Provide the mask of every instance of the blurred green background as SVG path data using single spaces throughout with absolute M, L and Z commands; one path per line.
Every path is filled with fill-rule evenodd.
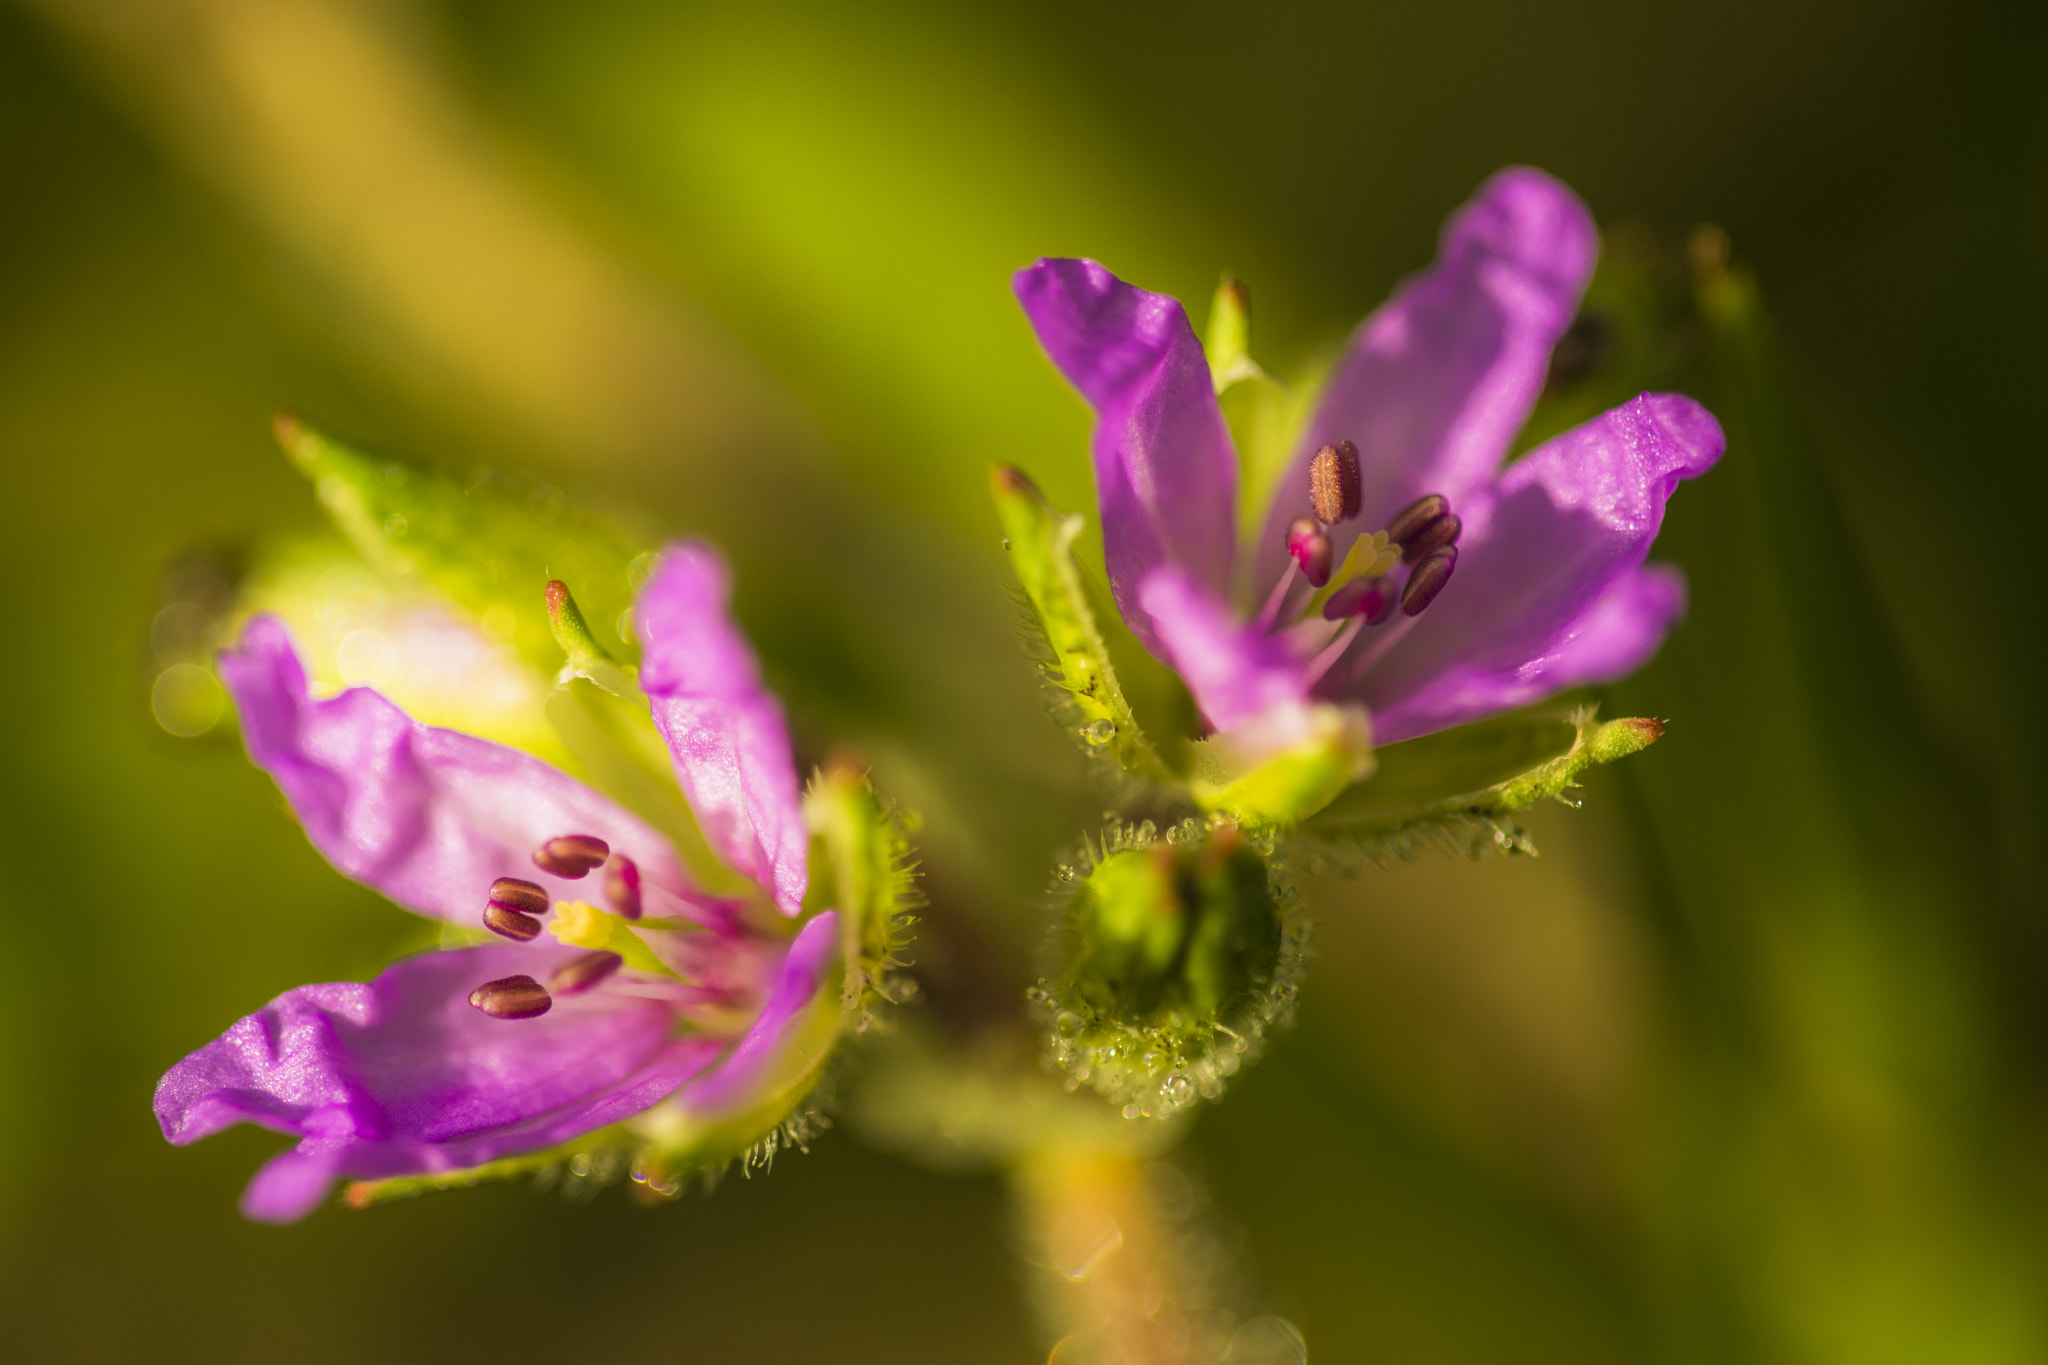
M 1498 165 L 1529 161 L 1566 178 L 1613 231 L 1597 305 L 1654 323 L 1657 346 L 1620 349 L 1596 387 L 1668 382 L 1707 399 L 1730 428 L 1728 459 L 1678 499 L 1661 551 L 1692 575 L 1690 621 L 1609 709 L 1669 717 L 1669 737 L 1536 821 L 1538 861 L 1420 862 L 1310 890 L 1323 925 L 1300 1026 L 1198 1123 L 1187 1153 L 1256 1292 L 1328 1361 L 2037 1361 L 2048 1358 L 2048 1140 L 2041 575 L 2034 528 L 1989 513 L 2043 505 L 2048 455 L 2036 418 L 2048 368 L 2048 10 L 2018 3 L 1175 5 L 449 0 L 36 0 L 0 8 L 0 445 L 7 476 L 5 915 L 0 1024 L 0 1352 L 15 1360 L 635 1359 L 1025 1362 L 1041 1358 L 1000 1181 L 930 1173 L 833 1132 L 812 1154 L 658 1210 L 499 1186 L 268 1229 L 239 1221 L 234 1196 L 276 1139 L 244 1130 L 180 1152 L 157 1136 L 148 1097 L 163 1068 L 284 988 L 371 973 L 413 933 L 404 915 L 326 869 L 225 734 L 176 740 L 151 719 L 151 626 L 179 556 L 320 521 L 266 431 L 279 406 L 449 468 L 514 468 L 729 549 L 743 612 L 812 756 L 851 739 L 927 822 L 930 1009 L 955 1024 L 1015 1010 L 1053 854 L 1098 817 L 1024 667 L 984 477 L 997 459 L 1028 466 L 1066 506 L 1086 506 L 1085 413 L 1039 356 L 1007 292 L 1007 272 L 1041 254 L 1085 254 L 1199 306 L 1226 267 L 1252 286 L 1261 357 L 1284 371 L 1329 344 L 1429 256 L 1439 221 Z M 1688 275 L 1685 234 L 1702 221 L 1727 231 L 1737 275 Z M 1776 326 L 1735 286 L 1753 270 Z

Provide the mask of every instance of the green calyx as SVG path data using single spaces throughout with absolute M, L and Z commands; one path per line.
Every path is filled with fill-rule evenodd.
M 1294 832 L 1294 841 L 1313 864 L 1350 870 L 1391 857 L 1410 857 L 1422 844 L 1436 842 L 1475 857 L 1489 852 L 1534 853 L 1534 845 L 1512 815 L 1545 799 L 1577 804 L 1569 793 L 1589 769 L 1640 752 L 1663 736 L 1662 722 L 1639 716 L 1600 722 L 1591 706 L 1570 711 L 1540 710 L 1498 717 L 1379 749 L 1379 769 L 1373 780 L 1348 790 Z
M 551 578 L 577 582 L 597 624 L 618 620 L 631 600 L 630 572 L 639 550 L 616 529 L 565 506 L 560 490 L 481 477 L 466 484 L 435 470 L 373 454 L 285 414 L 273 423 L 277 440 L 294 465 L 313 483 L 317 496 L 338 527 L 375 570 L 396 584 L 425 586 L 475 619 L 491 638 L 510 644 L 534 666 L 552 672 L 559 660 L 544 591 Z M 629 644 L 604 624 L 585 627 L 591 639 L 623 658 Z
M 1068 869 L 1062 880 L 1068 903 L 1061 937 L 1062 967 L 1059 978 L 1042 982 L 1031 996 L 1049 1029 L 1048 1057 L 1077 1084 L 1088 1084 L 1134 1117 L 1165 1117 L 1220 1093 L 1226 1079 L 1255 1054 L 1269 1027 L 1290 1017 L 1305 955 L 1306 927 L 1291 914 L 1291 897 L 1274 882 L 1267 857 L 1232 824 L 1189 821 L 1159 840 L 1149 825 L 1111 831 L 1084 869 Z
M 1109 756 L 1124 770 L 1146 781 L 1165 783 L 1174 780 L 1138 724 L 1118 682 L 1105 639 L 1097 625 L 1086 579 L 1073 551 L 1084 524 L 1081 516 L 1061 514 L 1023 473 L 1008 465 L 992 470 L 991 484 L 1009 555 L 1049 656 L 1041 669 L 1062 720 L 1087 752 Z
M 1316 814 L 1372 771 L 1373 757 L 1369 721 L 1358 707 L 1320 703 L 1300 708 L 1298 713 L 1273 718 L 1280 733 L 1254 736 L 1228 732 L 1190 745 L 1195 760 L 1190 792 L 1202 809 L 1226 816 L 1250 831 L 1295 824 Z

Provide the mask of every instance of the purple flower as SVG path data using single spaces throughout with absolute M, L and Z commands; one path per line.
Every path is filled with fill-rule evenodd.
M 299 1139 L 257 1173 L 242 1202 L 249 1218 L 289 1222 L 314 1209 L 336 1179 L 432 1175 L 548 1148 L 636 1116 L 643 1133 L 737 1133 L 742 1146 L 781 1120 L 838 1032 L 842 1006 L 843 905 L 804 916 L 809 835 L 784 718 L 726 612 L 727 574 L 712 551 L 685 543 L 668 549 L 634 609 L 644 653 L 639 682 L 703 832 L 722 859 L 758 887 L 753 897 L 714 897 L 693 884 L 667 839 L 619 803 L 534 757 L 472 736 L 421 725 L 374 691 L 359 688 L 317 701 L 282 623 L 257 617 L 221 664 L 253 761 L 273 775 L 314 845 L 340 870 L 419 914 L 498 933 L 500 940 L 401 960 L 370 983 L 308 985 L 288 992 L 173 1067 L 158 1086 L 154 1105 L 167 1139 L 183 1145 L 247 1120 Z
M 1319 702 L 1365 707 L 1380 743 L 1411 738 L 1632 671 L 1650 657 L 1684 608 L 1684 581 L 1674 568 L 1644 563 L 1676 484 L 1711 467 L 1724 445 L 1714 417 L 1685 396 L 1648 393 L 1502 465 L 1541 389 L 1553 347 L 1572 320 L 1598 251 L 1592 219 L 1571 191 L 1541 172 L 1519 168 L 1499 172 L 1445 227 L 1436 264 L 1407 283 L 1354 333 L 1257 524 L 1256 543 L 1238 545 L 1239 460 L 1205 353 L 1178 301 L 1131 287 L 1091 260 L 1046 259 L 1016 274 L 1014 289 L 1049 356 L 1096 410 L 1093 454 L 1110 589 L 1123 618 L 1147 649 L 1176 668 L 1211 726 L 1244 748 L 1274 752 Z

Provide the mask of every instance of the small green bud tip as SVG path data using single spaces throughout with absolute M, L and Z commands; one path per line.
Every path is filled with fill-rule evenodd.
M 998 496 L 1038 498 L 1042 496 L 1036 485 L 1023 471 L 1009 464 L 999 464 L 991 471 L 991 484 Z
M 558 643 L 568 657 L 580 667 L 592 659 L 607 659 L 608 655 L 595 638 L 566 584 L 559 580 L 549 580 L 546 586 L 546 600 L 551 629 Z
M 1599 763 L 1608 763 L 1641 751 L 1660 739 L 1664 732 L 1664 724 L 1655 718 L 1637 717 L 1618 719 L 1602 724 L 1590 739 L 1589 748 L 1593 759 Z
M 296 463 L 305 464 L 314 453 L 309 447 L 317 438 L 316 432 L 295 413 L 281 410 L 273 417 L 272 426 L 273 437 L 283 452 Z
M 1222 279 L 1212 302 L 1204 344 L 1205 352 L 1219 392 L 1238 380 L 1258 372 L 1250 357 L 1250 294 L 1242 282 L 1227 274 Z

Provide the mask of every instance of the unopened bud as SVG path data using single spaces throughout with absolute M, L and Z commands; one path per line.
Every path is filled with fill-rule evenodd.
M 1429 494 L 1412 503 L 1394 518 L 1387 528 L 1388 537 L 1395 543 L 1403 545 L 1426 526 L 1449 512 L 1449 501 L 1441 494 Z
M 1310 492 L 1311 508 L 1320 520 L 1328 524 L 1335 524 L 1357 516 L 1361 506 L 1361 472 L 1358 451 L 1353 443 L 1345 441 L 1332 445 L 1323 445 L 1312 458 L 1310 468 Z
M 532 855 L 534 864 L 543 871 L 567 879 L 579 879 L 595 868 L 604 864 L 610 855 L 609 844 L 594 836 L 577 834 L 557 837 L 546 841 Z
M 641 878 L 637 864 L 623 853 L 613 853 L 603 866 L 604 895 L 612 910 L 624 919 L 637 920 L 642 916 Z
M 1457 562 L 1458 552 L 1454 545 L 1446 545 L 1433 550 L 1415 566 L 1403 591 L 1401 602 L 1402 612 L 1411 617 L 1418 615 L 1431 604 L 1450 580 Z
M 567 996 L 579 994 L 592 989 L 620 968 L 624 958 L 618 953 L 600 950 L 584 954 L 552 973 L 547 984 L 554 994 Z
M 1333 548 L 1327 536 L 1323 534 L 1321 523 L 1311 517 L 1298 517 L 1289 525 L 1287 536 L 1287 550 L 1309 582 L 1318 589 L 1328 583 L 1333 567 Z
M 476 988 L 468 998 L 473 1007 L 495 1018 L 512 1020 L 536 1017 L 547 1012 L 553 1003 L 548 991 L 530 976 L 521 974 L 490 981 Z

